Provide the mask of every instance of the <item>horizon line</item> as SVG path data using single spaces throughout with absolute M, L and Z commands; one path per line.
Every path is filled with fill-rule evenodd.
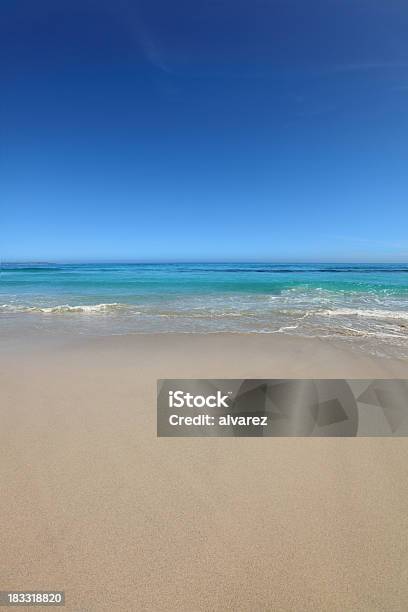
M 280 265 L 284 264 L 297 265 L 335 265 L 339 264 L 360 265 L 387 265 L 408 265 L 408 261 L 403 260 L 399 261 L 357 260 L 262 260 L 241 260 L 237 259 L 229 260 L 210 260 L 206 259 L 200 260 L 133 260 L 119 259 L 121 260 L 89 259 L 83 259 L 72 260 L 68 259 L 46 260 L 34 260 L 25 259 L 21 260 L 0 260 L 0 266 L 13 264 L 24 265 L 28 264 L 37 265 L 73 264 L 84 265 L 93 264 L 154 265 L 174 265 L 183 264 L 187 265 L 198 264 L 214 264 L 223 265 L 227 264 Z

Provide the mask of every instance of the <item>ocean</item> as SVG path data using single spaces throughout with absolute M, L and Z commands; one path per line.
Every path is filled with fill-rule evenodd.
M 60 332 L 97 335 L 162 332 L 211 333 L 215 332 L 272 333 L 320 337 L 335 337 L 346 340 L 360 338 L 371 351 L 403 356 L 408 355 L 408 264 L 302 264 L 224 263 L 119 264 L 107 263 L 80 264 L 34 263 L 2 263 L 0 270 L 0 330 L 37 330 L 44 334 Z

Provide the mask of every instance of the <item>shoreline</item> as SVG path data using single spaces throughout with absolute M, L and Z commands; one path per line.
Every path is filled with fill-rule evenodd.
M 0 334 L 17 335 L 51 334 L 84 335 L 188 333 L 199 334 L 227 333 L 242 334 L 262 333 L 295 335 L 304 338 L 324 338 L 348 341 L 354 338 L 374 354 L 380 352 L 390 356 L 408 358 L 408 268 L 405 264 L 351 263 L 220 262 L 170 263 L 78 263 L 52 264 L 4 264 L 2 271 L 0 314 Z
M 134 359 L 144 368 L 143 359 L 146 355 L 155 366 L 158 378 L 226 378 L 230 377 L 243 378 L 275 377 L 292 378 L 408 378 L 408 360 L 388 355 L 372 355 L 359 340 L 344 340 L 337 338 L 314 338 L 285 334 L 215 332 L 202 334 L 198 333 L 167 332 L 163 333 L 140 333 L 102 336 L 60 335 L 35 333 L 30 336 L 5 336 L 0 346 L 0 366 L 5 367 L 14 361 L 30 364 L 34 355 L 39 368 L 42 358 L 47 362 L 68 360 L 79 355 L 86 356 L 90 367 L 103 367 L 103 360 L 121 360 Z M 169 376 L 161 375 L 168 370 Z

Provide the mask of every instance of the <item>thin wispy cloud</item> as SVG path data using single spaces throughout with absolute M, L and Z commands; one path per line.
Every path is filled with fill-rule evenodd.
M 157 69 L 166 73 L 167 74 L 172 74 L 172 71 L 165 59 L 165 53 L 158 39 L 154 36 L 145 23 L 141 18 L 138 18 L 133 27 L 135 36 L 139 46 L 147 62 Z

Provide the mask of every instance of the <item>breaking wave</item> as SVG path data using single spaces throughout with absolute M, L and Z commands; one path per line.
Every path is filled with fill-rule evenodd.
M 324 316 L 334 317 L 345 316 L 354 316 L 375 319 L 388 319 L 404 321 L 408 322 L 408 311 L 399 311 L 375 309 L 341 308 L 335 309 L 328 309 L 316 311 L 317 314 Z
M 33 306 L 26 306 L 7 304 L 0 305 L 0 311 L 14 313 L 22 312 L 29 313 L 59 314 L 68 313 L 90 314 L 95 313 L 112 313 L 112 312 L 128 310 L 130 308 L 128 305 L 119 303 L 100 303 L 102 304 L 82 305 L 59 305 L 47 307 Z

